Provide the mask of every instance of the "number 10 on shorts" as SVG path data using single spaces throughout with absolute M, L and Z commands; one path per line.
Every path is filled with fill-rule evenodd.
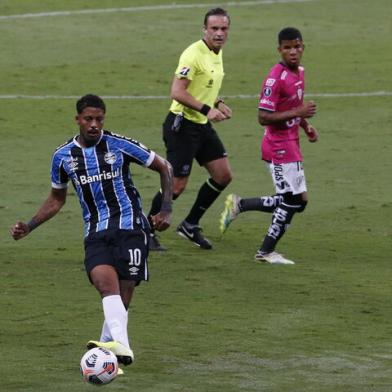
M 141 250 L 138 248 L 134 248 L 136 249 L 129 249 L 130 260 L 129 263 L 130 268 L 129 269 L 130 275 L 137 275 L 139 271 L 139 268 L 141 264 L 141 260 L 142 254 Z

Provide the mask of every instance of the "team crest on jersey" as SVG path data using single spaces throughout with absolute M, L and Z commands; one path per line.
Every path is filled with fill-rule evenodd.
M 104 156 L 104 160 L 106 163 L 111 165 L 115 163 L 117 159 L 116 154 L 112 152 L 107 152 Z
M 179 74 L 183 76 L 187 76 L 190 71 L 190 67 L 183 67 L 179 73 Z
M 271 88 L 267 87 L 265 87 L 263 91 L 263 95 L 266 97 L 269 97 L 270 96 L 272 92 Z
M 265 83 L 265 86 L 270 87 L 272 87 L 274 85 L 276 80 L 272 78 L 268 78 Z

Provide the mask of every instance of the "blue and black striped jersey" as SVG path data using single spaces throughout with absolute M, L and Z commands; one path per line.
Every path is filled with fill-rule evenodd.
M 79 197 L 85 224 L 85 235 L 103 230 L 116 228 L 129 230 L 147 227 L 148 223 L 142 211 L 142 205 L 140 195 L 133 183 L 129 166 L 131 162 L 148 167 L 154 159 L 155 153 L 136 141 L 126 137 L 104 130 L 99 141 L 94 147 L 82 148 L 75 137 L 56 149 L 53 155 L 51 173 L 52 187 L 57 189 L 66 188 L 70 179 Z

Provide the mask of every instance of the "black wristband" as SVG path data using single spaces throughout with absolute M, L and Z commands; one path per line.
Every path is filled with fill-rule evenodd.
M 172 203 L 170 202 L 162 202 L 161 206 L 160 211 L 165 212 L 172 212 Z
M 198 111 L 201 113 L 206 116 L 207 116 L 208 112 L 212 109 L 211 108 L 209 105 L 203 104 L 202 108 Z
M 27 224 L 28 227 L 30 232 L 34 230 L 35 228 L 39 226 L 39 225 L 34 219 L 33 217 Z

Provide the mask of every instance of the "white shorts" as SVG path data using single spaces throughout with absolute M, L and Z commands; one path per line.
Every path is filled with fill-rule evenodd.
M 269 168 L 275 188 L 277 194 L 282 194 L 290 191 L 293 195 L 300 194 L 307 191 L 306 181 L 304 172 L 302 162 L 283 163 L 276 163 L 268 162 L 267 164 Z

